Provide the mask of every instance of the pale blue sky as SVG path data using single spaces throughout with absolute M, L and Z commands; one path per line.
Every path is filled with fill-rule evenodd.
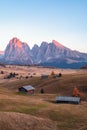
M 62 44 L 74 50 L 78 50 L 83 52 L 87 52 L 87 0 L 0 0 L 0 50 L 4 50 L 10 39 L 12 39 L 14 37 L 18 37 L 21 41 L 26 42 L 28 43 L 31 48 L 34 44 L 36 44 L 40 45 L 42 41 L 45 41 L 50 42 L 54 39 L 58 41 Z

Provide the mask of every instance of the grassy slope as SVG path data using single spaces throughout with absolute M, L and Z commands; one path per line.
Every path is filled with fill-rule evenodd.
M 23 80 L 11 81 L 5 82 L 0 84 L 0 111 L 3 112 L 7 112 L 7 115 L 6 113 L 0 114 L 2 118 L 1 120 L 0 118 L 0 125 L 4 127 L 2 128 L 8 130 L 12 130 L 16 129 L 14 127 L 17 129 L 21 128 L 24 130 L 25 128 L 25 123 L 26 125 L 26 130 L 28 130 L 29 125 L 28 123 L 31 118 L 33 122 L 37 120 L 29 115 L 31 115 L 36 116 L 39 121 L 37 122 L 40 122 L 41 118 L 46 119 L 42 121 L 43 126 L 39 124 L 37 124 L 41 126 L 40 127 L 36 129 L 33 126 L 35 125 L 33 124 L 30 130 L 51 130 L 54 126 L 55 130 L 57 125 L 57 129 L 62 130 L 71 130 L 75 129 L 77 130 L 81 129 L 83 130 L 87 130 L 87 102 L 83 102 L 87 100 L 87 85 L 86 87 L 87 82 L 87 78 L 86 74 L 76 75 L 72 74 L 74 75 L 65 75 L 60 78 L 57 78 L 55 79 L 51 77 L 45 80 L 41 80 L 41 79 L 37 77 L 35 78 Z M 82 92 L 83 92 L 85 96 L 83 99 L 84 101 L 80 103 L 82 104 L 77 105 L 69 104 L 55 104 L 53 101 L 55 100 L 55 96 L 58 95 L 71 95 L 74 86 L 78 86 L 78 89 Z M 28 84 L 30 84 L 36 87 L 36 94 L 32 96 L 30 96 L 27 94 L 21 94 L 14 91 L 17 91 L 17 88 Z M 38 93 L 40 90 L 42 86 L 45 90 L 45 94 L 42 94 L 42 95 Z M 19 122 L 18 120 L 21 120 L 21 115 L 19 114 L 17 114 L 18 113 L 23 113 L 24 120 Z M 9 116 L 9 112 L 17 112 L 16 115 L 18 116 L 14 116 L 14 113 L 10 113 L 10 115 Z M 9 119 L 7 123 L 7 125 L 6 122 L 5 116 Z M 48 119 L 52 120 L 54 122 L 53 123 L 50 121 Z M 19 126 L 21 122 L 23 126 Z M 44 124 L 47 127 L 43 128 Z M 13 125 L 13 121 L 11 120 L 15 120 Z M 5 125 L 1 125 L 4 124 L 6 124 Z M 17 126 L 16 124 L 17 122 Z
M 70 75 L 63 75 L 62 77 L 58 78 L 56 78 L 50 77 L 46 79 L 42 79 L 39 77 L 32 78 L 19 80 L 14 81 L 8 80 L 3 83 L 0 84 L 0 86 L 4 88 L 8 88 L 10 90 L 14 91 L 18 91 L 18 88 L 24 85 L 29 85 L 29 84 L 35 87 L 36 88 L 35 92 L 38 93 L 40 93 L 41 88 L 43 88 L 46 94 L 47 93 L 51 94 L 66 95 L 71 96 L 72 94 L 73 88 L 76 86 L 84 95 L 82 99 L 83 100 L 87 101 L 87 74 L 72 74 Z
M 53 125 L 52 121 L 48 119 L 49 120 L 42 119 L 44 118 L 39 118 L 34 116 L 30 116 L 25 114 L 10 112 L 5 112 L 1 113 L 0 111 L 0 130 L 54 130 L 52 129 L 57 130 L 57 127 L 54 125 Z
M 0 110 L 2 113 L 2 115 L 2 117 L 0 113 L 0 123 L 4 122 L 5 125 L 3 127 L 5 126 L 6 129 L 8 123 L 8 129 L 5 130 L 9 130 L 10 128 L 13 130 L 16 128 L 14 128 L 17 122 L 17 124 L 16 129 L 20 128 L 18 127 L 22 128 L 22 130 L 24 130 L 26 123 L 26 130 L 28 130 L 29 124 L 30 120 L 34 121 L 30 123 L 32 124 L 32 130 L 34 129 L 33 126 L 34 123 L 33 122 L 36 122 L 36 119 L 30 116 L 31 115 L 35 116 L 39 120 L 37 124 L 38 125 L 39 125 L 39 129 L 35 129 L 36 130 L 52 130 L 53 126 L 55 129 L 53 130 L 56 130 L 56 126 L 57 128 L 57 130 L 73 130 L 73 129 L 80 130 L 78 129 L 84 126 L 86 128 L 83 130 L 86 130 L 87 128 L 87 103 L 85 102 L 80 102 L 82 103 L 78 105 L 68 104 L 57 104 L 51 101 L 55 100 L 55 94 L 46 94 L 40 95 L 42 94 L 37 94 L 33 96 L 25 95 L 19 95 L 17 92 L 16 94 L 8 92 L 6 89 L 6 93 L 0 92 L 3 94 L 0 94 Z M 40 124 L 38 124 L 40 121 L 42 117 L 43 121 L 42 124 L 45 125 L 45 128 Z M 21 120 L 21 115 L 16 113 L 22 113 L 24 114 Z M 16 117 L 12 112 L 15 112 Z M 8 119 L 7 124 L 6 121 L 7 117 Z M 20 123 L 22 123 L 21 126 L 22 127 L 20 127 Z M 2 112 L 7 112 L 5 113 Z M 10 117 L 9 115 L 10 112 Z M 27 119 L 26 117 L 27 115 Z M 11 119 L 12 117 L 12 121 Z M 24 121 L 23 119 L 24 117 Z M 49 127 L 50 125 L 50 129 Z M 49 119 L 51 120 L 48 120 Z

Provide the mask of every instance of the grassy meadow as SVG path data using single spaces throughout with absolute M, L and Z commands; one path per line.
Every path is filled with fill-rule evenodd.
M 2 67 L 1 66 L 0 71 L 4 70 L 4 74 L 0 74 L 0 130 L 87 130 L 87 71 L 85 70 L 70 70 L 45 68 L 29 67 L 8 66 L 6 68 Z M 71 96 L 72 94 L 73 88 L 76 86 L 83 94 L 83 95 L 81 99 L 81 103 L 77 105 L 73 104 L 56 104 L 55 101 L 55 97 L 58 95 L 67 96 Z M 23 93 L 18 92 L 18 88 L 24 85 L 29 85 L 29 84 L 34 86 L 35 88 L 35 94 L 31 95 Z M 41 79 L 41 74 L 46 73 L 50 75 L 53 70 L 56 73 L 62 73 L 62 77 L 57 78 L 53 78 L 53 76 L 50 76 L 46 79 Z M 15 78 L 7 79 L 3 78 L 5 77 L 12 72 L 18 73 L 18 74 Z M 44 94 L 40 94 L 41 88 L 45 89 L 44 90 Z M 28 76 L 28 78 L 25 77 Z

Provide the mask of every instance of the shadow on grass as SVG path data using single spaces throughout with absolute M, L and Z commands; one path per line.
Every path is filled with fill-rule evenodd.
M 50 103 L 57 104 L 56 101 L 52 100 L 43 100 Z
M 54 104 L 70 104 L 75 105 L 79 105 L 80 103 L 79 104 L 70 102 L 57 102 L 53 100 L 44 100 L 47 102 Z

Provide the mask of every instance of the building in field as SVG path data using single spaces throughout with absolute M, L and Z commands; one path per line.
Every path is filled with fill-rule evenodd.
M 80 102 L 80 97 L 74 97 L 62 96 L 57 96 L 56 98 L 56 102 L 59 103 L 66 103 L 79 104 Z
M 35 88 L 30 85 L 26 85 L 28 86 L 23 86 L 19 88 L 19 92 L 23 92 L 31 94 L 34 94 L 35 92 Z
M 50 76 L 47 74 L 42 74 L 41 77 L 41 79 L 46 79 Z

